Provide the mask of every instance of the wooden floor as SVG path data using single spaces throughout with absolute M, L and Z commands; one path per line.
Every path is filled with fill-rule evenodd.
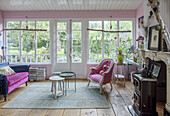
M 134 87 L 133 86 L 131 82 L 126 82 L 126 83 L 125 87 L 120 84 L 117 84 L 113 83 L 113 88 L 110 92 L 110 86 L 109 84 L 104 87 L 104 93 L 110 105 L 110 109 L 0 109 L 0 116 L 131 116 L 127 108 L 128 104 L 132 104 L 132 95 Z M 7 103 L 20 93 L 33 83 L 36 83 L 34 82 L 29 82 L 27 87 L 26 88 L 25 84 L 22 85 L 8 95 L 8 101 L 6 102 L 3 101 L 3 97 L 1 95 L 0 102 L 0 107 L 1 107 Z M 157 110 L 159 114 L 159 116 L 163 116 L 163 112 L 164 104 L 162 103 L 157 103 Z M 84 82 L 86 80 L 79 80 L 80 82 Z

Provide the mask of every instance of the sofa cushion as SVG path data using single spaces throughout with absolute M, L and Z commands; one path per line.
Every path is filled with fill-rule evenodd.
M 16 73 L 12 75 L 8 76 L 7 75 L 8 85 L 11 85 L 23 79 L 29 75 L 28 72 L 19 72 L 21 73 Z
M 98 83 L 100 83 L 103 77 L 102 75 L 98 74 L 92 74 L 94 75 L 89 75 L 89 78 L 94 81 Z
M 1 68 L 0 69 L 0 73 L 5 75 L 8 76 L 16 73 L 15 72 L 15 71 L 8 66 L 6 66 Z

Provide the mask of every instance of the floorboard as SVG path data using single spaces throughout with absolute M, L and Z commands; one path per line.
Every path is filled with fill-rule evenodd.
M 110 109 L 0 109 L 0 116 L 130 116 L 130 114 L 127 108 L 128 104 L 132 104 L 132 97 L 134 89 L 134 87 L 132 83 L 128 81 L 127 80 L 125 86 L 121 85 L 123 84 L 117 84 L 113 82 L 113 86 L 112 91 L 110 84 L 108 84 L 105 86 L 104 87 L 104 93 L 109 103 L 110 107 Z M 6 102 L 3 101 L 3 97 L 1 95 L 0 98 L 0 107 L 4 106 L 7 103 L 14 98 L 28 87 L 33 83 L 36 83 L 34 82 L 29 82 L 27 87 L 25 84 L 22 85 L 8 95 L 7 100 Z M 164 103 L 157 103 L 157 110 L 159 114 L 159 116 L 163 116 L 163 113 Z M 85 80 L 77 80 L 77 82 L 88 82 Z M 42 81 L 45 82 L 49 82 L 47 79 L 46 81 Z

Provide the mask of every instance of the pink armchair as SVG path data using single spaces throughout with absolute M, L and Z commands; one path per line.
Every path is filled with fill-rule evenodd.
M 88 76 L 88 87 L 90 83 L 90 82 L 94 82 L 99 84 L 100 88 L 100 93 L 103 93 L 102 86 L 108 83 L 110 83 L 111 87 L 111 91 L 112 89 L 112 84 L 111 84 L 113 69 L 114 65 L 114 61 L 111 59 L 107 59 L 103 60 L 97 67 L 92 67 L 90 72 Z

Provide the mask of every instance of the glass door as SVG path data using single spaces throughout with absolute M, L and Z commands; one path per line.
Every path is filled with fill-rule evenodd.
M 82 54 L 82 22 L 80 21 L 74 21 L 70 20 L 68 21 L 57 21 L 56 24 L 56 52 L 57 50 L 56 58 L 55 71 L 62 71 L 60 72 L 67 71 L 71 71 L 76 73 L 78 78 L 78 76 L 83 76 L 83 71 Z

